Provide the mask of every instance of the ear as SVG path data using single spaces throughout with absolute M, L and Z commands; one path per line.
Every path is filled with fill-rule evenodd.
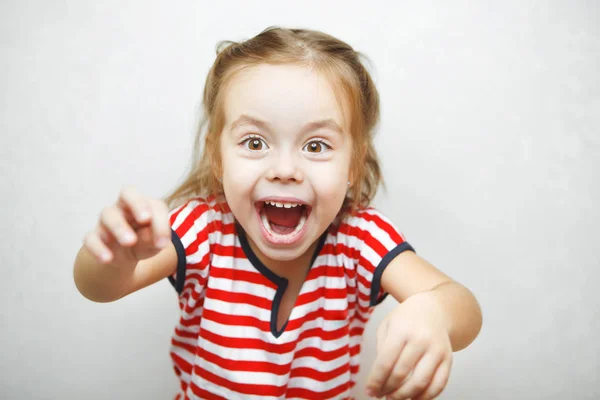
M 364 164 L 364 158 L 363 156 L 362 158 L 360 154 L 356 154 L 352 156 L 352 160 L 350 165 L 349 167 L 348 176 L 348 180 L 350 183 L 349 187 L 353 187 L 355 185 L 358 178 L 357 175 L 357 169 L 358 171 L 357 165 L 362 165 L 363 162 Z

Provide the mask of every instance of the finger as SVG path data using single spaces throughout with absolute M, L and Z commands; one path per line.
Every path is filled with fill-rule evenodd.
M 449 378 L 452 363 L 451 359 L 446 359 L 441 363 L 437 369 L 433 378 L 430 384 L 424 392 L 418 396 L 411 400 L 431 400 L 435 398 L 440 395 L 446 386 Z
M 157 248 L 163 248 L 169 243 L 171 235 L 171 228 L 168 213 L 168 209 L 165 203 L 161 201 L 152 201 L 150 204 L 152 212 L 152 231 L 154 235 L 154 243 Z
M 377 355 L 375 360 L 369 377 L 367 380 L 367 391 L 370 396 L 382 397 L 382 390 L 403 350 L 404 346 L 406 342 L 402 339 L 398 339 L 390 335 L 378 340 L 380 349 L 385 349 L 385 351 L 378 351 Z
M 137 244 L 146 247 L 155 247 L 154 241 L 154 237 L 151 226 L 147 226 L 138 230 L 136 233 L 138 237 Z
M 121 245 L 126 246 L 132 246 L 136 241 L 136 235 L 124 216 L 123 211 L 115 206 L 111 206 L 104 209 L 101 214 L 100 222 L 107 231 L 116 238 Z
M 116 237 L 109 232 L 105 225 L 99 223 L 96 228 L 98 235 L 104 244 L 108 247 L 110 251 L 114 253 L 115 250 L 120 246 Z
M 391 395 L 392 399 L 405 399 L 414 397 L 424 392 L 428 387 L 432 381 L 434 374 L 441 363 L 444 357 L 434 353 L 430 352 L 424 355 L 417 363 L 409 377 L 401 383 L 400 387 L 396 386 L 396 390 Z
M 102 239 L 97 228 L 87 234 L 84 239 L 84 246 L 99 262 L 103 263 L 107 263 L 112 260 L 113 254 L 105 243 Z
M 126 187 L 121 192 L 118 200 L 118 204 L 129 211 L 134 217 L 136 222 L 140 224 L 145 224 L 149 222 L 151 217 L 151 207 L 148 200 L 144 197 L 133 187 Z
M 390 375 L 387 380 L 382 386 L 381 393 L 380 395 L 387 395 L 392 393 L 399 388 L 413 370 L 425 352 L 425 347 L 419 345 L 414 343 L 408 343 L 404 348 Z

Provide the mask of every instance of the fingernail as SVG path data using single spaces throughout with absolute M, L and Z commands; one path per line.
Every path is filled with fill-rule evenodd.
M 121 235 L 122 241 L 127 242 L 131 242 L 134 240 L 134 236 L 133 233 L 129 232 L 125 232 Z
M 144 220 L 146 220 L 150 218 L 150 216 L 149 212 L 145 211 L 141 211 L 139 215 L 139 219 Z
M 100 257 L 103 262 L 106 262 L 110 260 L 110 254 L 106 252 L 105 252 L 101 254 Z

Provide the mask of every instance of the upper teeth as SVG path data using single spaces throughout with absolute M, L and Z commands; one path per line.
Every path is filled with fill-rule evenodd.
M 265 203 L 276 207 L 283 208 L 290 208 L 299 206 L 302 204 L 294 203 L 284 203 L 280 202 L 266 201 Z

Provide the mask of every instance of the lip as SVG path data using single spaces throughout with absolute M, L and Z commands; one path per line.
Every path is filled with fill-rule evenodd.
M 305 201 L 295 197 L 281 196 L 267 196 L 269 197 L 264 197 L 257 200 L 254 203 L 256 209 L 259 214 L 267 201 L 273 202 L 290 203 L 296 203 L 301 205 L 305 207 L 308 212 L 309 216 L 313 208 Z M 260 219 L 260 214 L 259 217 Z
M 310 207 L 308 203 L 306 201 L 299 199 L 295 197 L 277 196 L 270 196 L 268 197 L 264 197 L 259 199 L 255 201 L 255 204 L 259 204 L 264 205 L 264 203 L 268 201 L 275 202 L 295 203 Z

